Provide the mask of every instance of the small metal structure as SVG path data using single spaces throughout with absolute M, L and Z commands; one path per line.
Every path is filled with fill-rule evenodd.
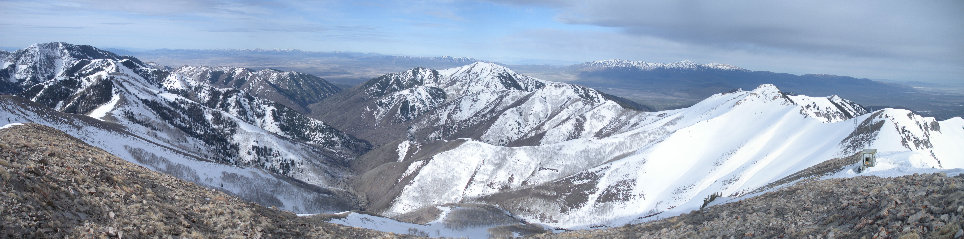
M 870 167 L 872 167 L 876 166 L 876 156 L 877 150 L 875 149 L 864 149 L 860 154 L 860 166 L 857 172 L 861 172 Z

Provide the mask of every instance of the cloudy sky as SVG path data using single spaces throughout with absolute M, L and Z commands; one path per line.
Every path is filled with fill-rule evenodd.
M 40 0 L 0 0 L 0 47 L 21 48 L 37 42 L 62 41 L 107 48 L 148 49 L 222 49 L 235 48 L 298 49 L 314 51 L 346 51 L 421 56 L 464 56 L 512 64 L 566 64 L 613 58 L 659 62 L 691 61 L 728 63 L 749 69 L 794 73 L 823 73 L 892 80 L 938 82 L 964 84 L 964 0 L 897 1 L 887 0 L 821 0 L 811 1 L 765 0 L 732 1 L 724 0 L 669 0 L 665 1 L 613 0 L 576 1 L 560 0 L 520 0 L 465 1 L 453 0 L 397 1 L 257 1 L 179 0 L 155 1 L 105 0 L 50 1 Z

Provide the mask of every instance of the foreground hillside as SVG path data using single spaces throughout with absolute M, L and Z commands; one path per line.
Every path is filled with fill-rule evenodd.
M 576 231 L 557 234 L 546 234 L 535 236 L 541 238 L 711 238 L 725 236 L 764 238 L 801 238 L 812 236 L 831 238 L 856 238 L 860 237 L 887 238 L 962 238 L 964 231 L 964 174 L 950 177 L 945 174 L 915 174 L 895 178 L 861 177 L 823 180 L 799 184 L 749 199 L 710 207 L 679 216 L 653 222 L 601 230 Z
M 142 238 L 160 235 L 193 237 L 286 238 L 363 238 L 394 237 L 393 235 L 325 223 L 317 219 L 298 217 L 291 213 L 270 209 L 242 200 L 219 191 L 208 189 L 135 165 L 82 142 L 53 128 L 32 124 L 25 124 L 0 129 L 0 199 L 0 237 L 72 237 L 111 236 Z

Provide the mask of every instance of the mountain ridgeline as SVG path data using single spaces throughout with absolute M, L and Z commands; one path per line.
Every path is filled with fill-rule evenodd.
M 681 108 L 690 106 L 713 94 L 741 89 L 752 89 L 761 84 L 773 84 L 785 91 L 795 94 L 818 95 L 839 95 L 848 99 L 857 101 L 870 108 L 876 109 L 889 108 L 907 108 L 925 116 L 935 117 L 941 120 L 961 116 L 964 106 L 959 104 L 964 98 L 963 94 L 951 94 L 927 91 L 904 85 L 852 77 L 820 74 L 809 74 L 799 75 L 766 71 L 753 71 L 729 65 L 716 63 L 702 64 L 686 61 L 671 63 L 658 63 L 622 60 L 601 60 L 568 66 L 556 67 L 521 67 L 520 71 L 544 77 L 548 79 L 559 78 L 567 82 L 596 88 L 629 99 L 649 105 L 660 110 Z
M 412 227 L 411 234 L 430 235 L 414 229 L 444 223 L 446 230 L 481 231 L 483 236 L 539 233 L 551 229 L 583 229 L 641 223 L 699 210 L 714 199 L 725 202 L 742 200 L 805 180 L 877 175 L 886 176 L 964 169 L 964 118 L 934 119 L 901 109 L 870 110 L 839 95 L 819 97 L 788 93 L 770 83 L 806 86 L 804 80 L 749 78 L 748 71 L 727 65 L 682 63 L 670 65 L 612 62 L 586 65 L 584 70 L 604 79 L 614 72 L 663 75 L 712 74 L 727 82 L 684 94 L 709 94 L 689 107 L 659 111 L 589 87 L 534 78 L 494 63 L 478 62 L 445 69 L 415 68 L 376 77 L 344 91 L 321 78 L 298 72 L 203 66 L 162 67 L 88 46 L 45 42 L 1 56 L 0 95 L 0 124 L 33 123 L 48 126 L 133 163 L 264 205 L 299 213 L 364 212 L 333 215 L 332 221 L 358 226 L 387 221 Z M 869 90 L 880 86 L 860 80 L 828 78 L 810 89 L 831 91 L 838 83 Z M 858 170 L 857 153 L 867 148 L 877 149 L 877 167 Z M 680 77 L 673 84 L 693 84 Z M 652 82 L 655 91 L 669 89 Z
M 619 118 L 637 114 L 642 107 L 623 99 L 602 93 L 590 88 L 568 84 L 540 80 L 516 73 L 505 67 L 492 63 L 478 62 L 464 66 L 442 70 L 419 68 L 378 77 L 325 101 L 312 106 L 312 112 L 317 118 L 343 129 L 350 129 L 356 135 L 378 145 L 399 139 L 426 140 L 450 140 L 460 138 L 475 138 L 496 145 L 536 145 L 549 142 L 558 142 L 580 137 L 608 135 L 616 129 L 632 123 L 620 121 Z M 588 119 L 589 115 L 599 115 L 595 120 Z M 405 137 L 384 137 L 389 135 L 396 135 Z

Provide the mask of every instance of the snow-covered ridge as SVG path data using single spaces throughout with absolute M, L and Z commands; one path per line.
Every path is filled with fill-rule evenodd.
M 170 75 L 164 79 L 163 86 L 171 90 L 184 90 L 201 85 L 212 86 L 221 89 L 236 89 L 244 91 L 257 97 L 274 101 L 295 109 L 303 109 L 309 105 L 320 101 L 342 90 L 322 79 L 313 75 L 290 71 L 282 71 L 271 69 L 254 70 L 246 68 L 232 67 L 182 66 L 172 71 Z
M 878 149 L 881 165 L 871 171 L 881 175 L 898 175 L 929 170 L 964 167 L 964 154 L 955 143 L 964 143 L 964 120 L 959 118 L 943 121 L 918 116 L 906 110 L 884 109 L 869 114 L 857 105 L 836 97 L 787 96 L 773 85 L 763 85 L 753 90 L 717 94 L 689 108 L 639 114 L 637 125 L 608 137 L 582 137 L 524 147 L 508 147 L 472 139 L 452 149 L 435 154 L 428 160 L 413 162 L 403 176 L 412 178 L 385 213 L 389 215 L 399 215 L 423 207 L 451 203 L 482 202 L 495 204 L 528 221 L 573 229 L 651 220 L 698 208 L 708 195 L 719 192 L 724 196 L 742 196 L 787 176 L 830 159 L 849 156 L 866 148 Z M 855 164 L 841 169 L 843 174 L 854 168 Z
M 733 71 L 745 71 L 745 69 L 727 64 L 717 63 L 700 64 L 687 60 L 671 63 L 659 63 L 640 61 L 635 61 L 616 59 L 611 59 L 607 60 L 600 60 L 584 63 L 577 66 L 590 70 L 597 70 L 615 68 L 631 68 L 645 71 L 661 69 L 674 69 L 697 70 L 703 70 L 707 69 Z
M 842 98 L 836 95 L 828 97 L 809 97 L 802 95 L 793 95 L 788 96 L 794 103 L 801 106 L 801 113 L 813 118 L 819 118 L 824 120 L 827 122 L 837 122 L 850 119 L 859 115 L 868 114 L 867 110 L 861 106 L 851 101 Z

